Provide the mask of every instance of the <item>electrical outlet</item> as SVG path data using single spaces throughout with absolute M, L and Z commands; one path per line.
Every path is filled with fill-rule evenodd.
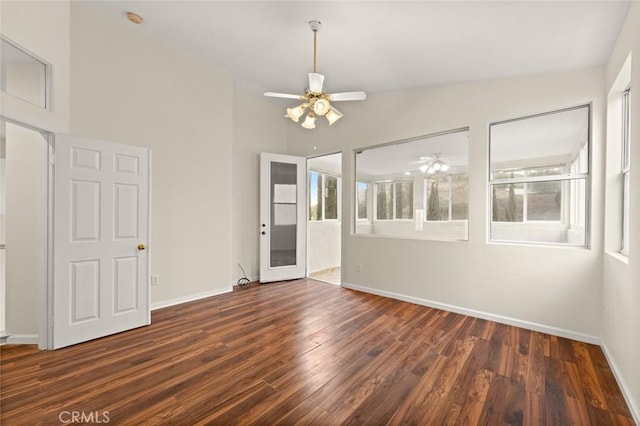
M 152 275 L 151 278 L 151 285 L 154 286 L 158 286 L 160 284 L 160 280 L 159 275 Z
M 356 264 L 355 266 L 356 272 L 361 272 L 361 266 L 360 264 Z

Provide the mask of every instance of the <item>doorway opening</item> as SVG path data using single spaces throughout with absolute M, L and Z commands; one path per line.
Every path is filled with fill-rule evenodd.
M 342 153 L 336 153 L 307 159 L 308 185 L 307 262 L 307 277 L 314 279 L 341 286 L 341 258 L 342 210 Z
M 49 133 L 5 119 L 0 118 L 0 342 L 35 344 L 44 345 L 42 322 L 46 320 L 46 313 L 42 309 L 43 291 L 46 287 L 48 275 L 48 219 L 49 215 L 48 192 L 48 171 Z

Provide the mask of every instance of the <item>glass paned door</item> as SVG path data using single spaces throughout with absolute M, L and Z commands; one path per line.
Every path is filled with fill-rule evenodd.
M 306 158 L 276 154 L 261 153 L 260 208 L 260 282 L 268 282 L 305 277 L 306 240 Z

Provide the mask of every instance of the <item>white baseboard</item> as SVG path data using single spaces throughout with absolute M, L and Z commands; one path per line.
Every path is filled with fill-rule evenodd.
M 228 293 L 232 291 L 232 286 L 228 286 L 214 289 L 209 291 L 163 301 L 151 303 L 151 311 L 155 310 L 176 305 L 193 301 L 217 295 Z
M 640 425 L 640 410 L 636 402 L 633 398 L 625 381 L 615 361 L 603 340 L 600 345 L 611 369 L 624 397 L 628 407 L 633 417 L 636 424 Z
M 535 331 L 575 340 L 592 344 L 600 345 L 600 338 L 596 336 L 581 333 L 554 327 L 490 313 L 456 306 L 392 292 L 343 282 L 342 287 L 403 301 L 465 315 L 523 328 Z
M 6 344 L 20 344 L 39 345 L 39 336 L 36 334 L 12 334 L 6 339 Z

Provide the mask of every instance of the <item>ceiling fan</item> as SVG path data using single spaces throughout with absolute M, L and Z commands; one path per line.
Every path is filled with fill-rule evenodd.
M 311 129 L 315 128 L 316 116 L 326 116 L 330 126 L 344 115 L 330 104 L 333 102 L 362 100 L 366 100 L 366 93 L 362 91 L 345 92 L 329 94 L 324 91 L 323 84 L 325 76 L 317 72 L 317 33 L 322 27 L 322 23 L 316 20 L 311 20 L 309 25 L 313 33 L 314 41 L 314 55 L 313 72 L 309 73 L 309 84 L 308 88 L 303 95 L 299 95 L 270 92 L 263 93 L 266 97 L 271 97 L 297 99 L 303 101 L 299 106 L 292 108 L 288 108 L 285 116 L 296 122 L 307 112 L 307 115 L 301 126 L 307 129 Z

